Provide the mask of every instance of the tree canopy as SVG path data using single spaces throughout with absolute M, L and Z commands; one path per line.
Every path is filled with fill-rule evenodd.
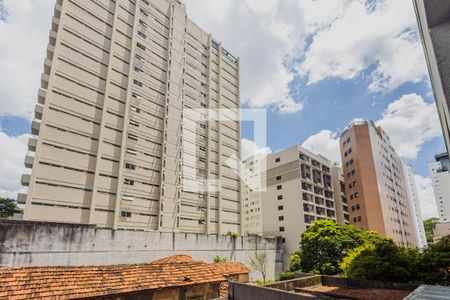
M 320 220 L 316 222 L 302 234 L 300 244 L 300 251 L 297 253 L 299 257 L 295 265 L 299 265 L 301 270 L 304 272 L 325 274 L 332 275 L 338 274 L 342 272 L 340 265 L 343 259 L 349 251 L 365 244 L 373 243 L 378 240 L 382 239 L 376 232 L 370 231 L 364 231 L 352 225 L 343 225 L 337 224 L 330 220 Z
M 17 207 L 17 203 L 15 200 L 8 198 L 1 198 L 0 196 L 0 217 L 1 219 L 5 219 L 9 217 L 13 216 L 14 213 L 18 213 L 22 211 Z
M 431 245 L 422 251 L 416 248 L 407 248 L 396 245 L 392 239 L 384 239 L 352 250 L 347 257 L 345 257 L 341 266 L 347 277 L 356 278 L 393 281 L 398 282 L 409 282 L 450 285 L 450 237 L 448 236 L 436 243 Z

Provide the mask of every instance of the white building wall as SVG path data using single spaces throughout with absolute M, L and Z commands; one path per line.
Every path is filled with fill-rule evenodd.
M 412 221 L 416 236 L 417 246 L 420 248 L 426 247 L 427 243 L 420 206 L 420 202 L 417 190 L 417 188 L 412 167 L 408 165 L 405 159 L 402 159 L 402 165 L 405 177 L 405 181 L 407 190 L 407 194 L 411 211 Z
M 441 162 L 434 162 L 429 164 L 429 172 L 431 176 L 432 183 L 439 216 L 440 222 L 446 222 L 450 221 L 450 172 L 445 171 L 440 173 L 441 167 Z

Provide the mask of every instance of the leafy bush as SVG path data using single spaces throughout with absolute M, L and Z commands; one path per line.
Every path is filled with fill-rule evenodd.
M 293 272 L 301 270 L 300 257 L 300 252 L 296 252 L 290 256 L 290 264 L 288 270 L 288 271 Z
M 287 271 L 280 273 L 279 279 L 280 281 L 293 279 L 294 277 L 295 272 L 290 271 Z
M 428 245 L 430 246 L 424 250 L 418 272 L 418 281 L 425 283 L 437 284 L 446 285 L 450 285 L 450 236 L 446 236 L 436 243 Z
M 215 256 L 214 258 L 214 262 L 217 263 L 223 262 L 227 262 L 228 260 L 227 258 L 223 258 L 219 256 Z
M 359 247 L 349 252 L 347 256 L 343 261 L 341 267 L 344 271 L 346 276 L 353 278 L 357 278 L 392 281 L 399 282 L 411 282 L 415 280 L 417 275 L 417 270 L 420 260 L 420 253 L 417 249 L 401 247 L 397 246 L 393 240 L 388 237 L 374 243 Z

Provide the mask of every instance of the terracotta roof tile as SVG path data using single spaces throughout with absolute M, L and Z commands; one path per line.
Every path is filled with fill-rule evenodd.
M 251 272 L 251 270 L 242 263 L 240 262 L 221 262 L 219 263 L 215 263 L 211 264 L 214 265 L 217 270 L 223 275 L 225 276 L 241 274 L 246 274 Z
M 159 259 L 152 262 L 151 263 L 151 264 L 155 264 L 174 263 L 180 263 L 193 262 L 193 260 L 191 256 L 182 254 L 178 254 L 176 255 L 175 255 Z
M 17 299 L 32 299 L 55 298 L 61 299 L 94 297 L 161 288 L 183 286 L 202 283 L 223 282 L 227 280 L 214 265 L 199 261 L 194 261 L 188 256 L 177 256 L 162 259 L 152 263 L 144 264 L 96 266 L 31 267 L 0 268 L 0 298 Z

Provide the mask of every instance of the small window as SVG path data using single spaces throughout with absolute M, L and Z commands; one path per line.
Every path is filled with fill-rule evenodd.
M 278 185 L 277 188 L 277 190 L 281 190 L 282 189 L 282 185 Z
M 277 163 L 280 162 L 280 158 L 275 158 L 275 162 Z
M 121 211 L 121 216 L 125 218 L 130 218 L 132 216 L 131 212 L 127 211 Z
M 276 179 L 277 180 L 281 180 L 281 176 L 277 176 Z
M 285 230 L 284 226 L 280 226 L 279 229 L 280 232 L 284 232 Z
M 124 194 L 122 200 L 125 201 L 133 201 L 134 199 L 134 197 L 133 196 Z
M 284 216 L 279 216 L 278 219 L 279 221 L 283 221 L 284 220 Z
M 142 33 L 144 32 L 138 31 L 138 35 L 144 39 L 146 39 L 146 34 Z
M 282 200 L 283 198 L 283 196 L 282 195 L 278 195 L 277 198 L 278 200 Z
M 144 74 L 144 71 L 140 68 L 136 66 L 134 68 L 135 72 L 139 73 L 140 74 Z
M 358 222 L 361 222 L 362 221 L 362 217 L 360 216 L 357 217 Z
M 127 180 L 125 177 L 124 182 L 125 185 L 129 185 L 133 186 L 134 184 L 134 180 L 128 179 Z
M 279 206 L 278 207 L 279 212 L 280 211 L 283 210 L 283 206 L 281 205 Z
M 145 51 L 146 49 L 146 47 L 142 44 L 138 42 L 137 42 L 136 46 L 142 50 Z
M 136 166 L 135 165 L 130 163 L 126 163 L 125 165 L 126 169 L 131 170 L 135 170 Z
M 140 81 L 134 79 L 133 82 L 134 84 L 140 87 L 144 86 L 142 85 L 144 84 Z

